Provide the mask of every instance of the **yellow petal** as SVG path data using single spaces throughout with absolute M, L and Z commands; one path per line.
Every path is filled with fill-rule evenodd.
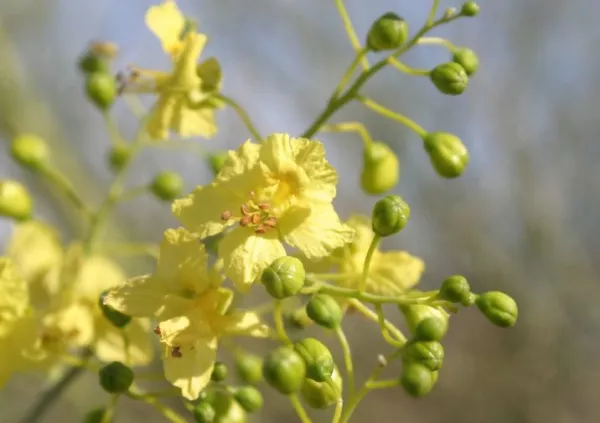
M 180 347 L 178 356 L 174 356 L 170 353 L 164 358 L 164 370 L 166 379 L 175 386 L 181 389 L 182 396 L 189 400 L 194 400 L 198 398 L 202 390 L 206 387 L 210 380 L 216 356 L 217 344 L 217 338 L 199 339 L 195 343 L 188 345 L 184 345 Z
M 9 258 L 0 257 L 0 323 L 15 320 L 23 316 L 29 304 L 28 286 L 22 277 L 15 264 Z
M 160 338 L 161 342 L 170 345 L 181 345 L 192 344 L 199 338 L 208 338 L 214 336 L 214 331 L 210 324 L 210 316 L 207 316 L 202 309 L 198 308 L 187 310 L 186 314 L 166 320 L 160 322 L 158 326 L 160 330 Z
M 240 216 L 240 207 L 249 201 L 251 192 L 265 180 L 259 169 L 248 173 L 231 174 L 225 179 L 219 179 L 212 183 L 203 187 L 198 187 L 187 197 L 177 200 L 173 203 L 172 210 L 174 214 L 185 227 L 196 234 L 202 239 L 222 232 L 225 228 L 234 224 L 236 220 L 230 219 L 224 222 L 222 218 L 223 212 L 228 212 L 235 216 Z
M 251 312 L 237 312 L 222 318 L 220 331 L 225 335 L 245 335 L 260 338 L 268 337 L 270 330 L 269 326 L 262 322 L 260 317 L 258 314 Z
M 418 283 L 425 268 L 424 262 L 420 259 L 404 251 L 394 251 L 390 252 L 381 253 L 372 264 L 367 282 L 367 291 L 374 293 L 385 295 L 397 295 L 409 289 Z
M 354 239 L 349 246 L 351 253 L 357 253 L 362 252 L 366 255 L 374 235 L 372 229 L 370 218 L 362 215 L 352 215 L 345 223 L 355 230 L 356 234 Z
M 6 255 L 13 259 L 18 266 L 27 282 L 31 283 L 37 280 L 45 274 L 50 268 L 59 264 L 63 253 L 59 238 L 55 230 L 51 227 L 40 222 L 30 221 L 17 225 L 9 244 Z
M 152 360 L 153 356 L 153 349 L 150 337 L 150 321 L 147 319 L 132 319 L 128 325 L 123 329 L 117 328 L 102 317 L 97 320 L 97 339 L 94 348 L 96 356 L 102 361 L 106 362 L 119 361 L 134 366 L 140 366 L 149 364 Z
M 209 108 L 194 108 L 190 103 L 189 98 L 182 96 L 175 104 L 172 119 L 169 124 L 169 129 L 176 133 L 183 138 L 188 138 L 198 136 L 208 139 L 212 138 L 217 132 L 217 126 L 215 121 L 214 110 Z
M 200 88 L 201 80 L 196 71 L 198 61 L 207 39 L 205 35 L 197 33 L 188 33 L 183 42 L 183 49 L 176 61 L 171 80 L 167 89 L 174 91 L 188 91 Z
M 108 289 L 111 289 L 124 283 L 126 279 L 125 275 L 121 269 L 115 262 L 100 256 L 92 256 L 82 261 L 74 287 L 76 294 L 79 299 L 85 299 L 91 303 L 96 304 L 101 293 Z
M 277 221 L 277 227 L 285 242 L 297 248 L 305 254 L 308 259 L 315 259 L 330 255 L 334 250 L 343 246 L 353 240 L 355 232 L 352 228 L 341 223 L 337 214 L 330 203 L 309 209 L 301 208 L 291 208 Z
M 94 338 L 94 316 L 91 308 L 82 304 L 74 303 L 67 307 L 45 316 L 42 321 L 43 328 L 42 333 L 42 339 L 46 348 L 57 353 L 69 347 L 76 346 L 81 347 L 90 345 Z
M 228 152 L 228 155 L 217 177 L 219 180 L 226 180 L 248 171 L 258 162 L 259 154 L 261 148 L 259 144 L 255 144 L 248 140 L 240 146 L 237 150 Z
M 286 252 L 274 231 L 268 231 L 264 234 L 256 235 L 252 229 L 247 227 L 239 227 L 226 234 L 219 244 L 219 256 L 224 260 L 225 271 L 226 275 L 233 281 L 237 289 L 243 292 L 247 292 L 252 284 L 261 274 L 263 270 L 267 267 L 276 259 L 286 255 Z
M 28 315 L 16 321 L 10 322 L 10 328 L 5 327 L 0 336 L 0 389 L 4 385 L 15 372 L 37 369 L 37 363 L 32 361 L 27 358 L 26 352 L 33 349 L 37 335 L 37 323 L 35 319 L 32 315 Z M 9 323 L 4 321 L 3 326 Z
M 150 7 L 146 14 L 145 20 L 148 27 L 159 39 L 162 45 L 164 51 L 172 55 L 177 55 L 181 42 L 180 37 L 185 27 L 185 18 L 174 1 L 166 0 L 160 5 Z
M 187 297 L 191 297 L 200 294 L 210 287 L 210 283 L 207 266 L 207 258 L 204 246 L 193 234 L 183 228 L 165 230 L 160 250 L 155 276 L 169 289 L 162 291 L 170 293 L 179 293 Z

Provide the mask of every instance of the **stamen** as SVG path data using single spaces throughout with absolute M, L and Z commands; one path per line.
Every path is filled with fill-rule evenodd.
M 161 334 L 161 330 L 159 326 L 156 326 L 153 331 L 155 334 L 160 336 Z
M 263 225 L 267 227 L 274 228 L 276 227 L 276 218 L 274 217 L 268 217 L 263 223 Z
M 247 204 L 242 204 L 241 209 L 241 211 L 242 215 L 247 216 L 249 215 L 249 210 Z
M 182 357 L 182 353 L 179 346 L 174 346 L 176 347 L 173 347 L 171 354 L 172 357 L 176 358 L 180 358 Z
M 231 211 L 225 210 L 227 211 L 222 212 L 221 216 L 221 220 L 226 221 L 230 219 L 232 215 Z
M 252 224 L 256 225 L 260 223 L 261 218 L 258 214 L 254 214 L 251 216 L 251 220 Z
M 245 216 L 240 219 L 240 225 L 244 227 L 248 226 L 251 222 L 251 218 L 247 216 Z
M 266 232 L 266 228 L 265 227 L 261 225 L 256 227 L 254 232 L 257 234 L 264 234 Z
M 252 199 L 252 201 L 255 197 L 255 193 L 254 191 L 250 191 L 249 194 L 250 199 Z
M 264 203 L 259 203 L 258 206 L 261 210 L 265 211 L 269 209 L 270 208 L 270 204 L 266 203 L 262 202 Z

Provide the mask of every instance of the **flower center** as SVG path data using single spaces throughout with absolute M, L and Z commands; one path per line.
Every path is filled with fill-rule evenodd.
M 244 203 L 240 206 L 240 218 L 234 217 L 232 212 L 228 210 L 224 211 L 221 215 L 222 221 L 237 220 L 240 226 L 253 228 L 256 234 L 264 234 L 268 230 L 276 227 L 276 218 L 272 213 L 270 203 L 264 202 L 256 203 L 254 199 L 254 192 L 250 192 L 250 198 L 248 202 Z

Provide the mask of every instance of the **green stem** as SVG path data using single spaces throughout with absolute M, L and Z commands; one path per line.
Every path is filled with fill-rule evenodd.
M 333 417 L 332 419 L 332 423 L 339 423 L 340 421 L 343 409 L 343 400 L 340 398 L 336 404 Z
M 386 322 L 385 316 L 381 304 L 375 305 L 376 311 L 378 317 L 378 321 L 382 335 L 385 341 L 394 346 L 398 348 L 403 346 L 405 342 L 403 337 L 399 339 L 394 339 L 387 327 Z
M 385 389 L 390 388 L 397 387 L 399 383 L 399 379 L 391 379 L 387 380 L 384 380 L 368 382 L 366 385 L 369 390 Z
M 221 94 L 217 94 L 216 97 L 234 109 L 254 139 L 258 142 L 262 142 L 263 139 L 252 122 L 249 116 L 245 110 L 236 102 L 231 98 L 227 96 Z
M 352 306 L 354 308 L 364 316 L 369 319 L 379 324 L 379 316 L 368 307 L 359 301 L 360 300 L 350 299 L 349 302 Z M 384 319 L 384 323 L 388 331 L 400 342 L 406 343 L 406 338 L 400 330 L 394 325 L 386 319 Z
M 394 67 L 400 71 L 410 75 L 417 76 L 429 76 L 430 71 L 426 69 L 418 69 L 412 68 L 395 58 L 390 58 L 389 63 Z
M 76 208 L 85 218 L 89 218 L 91 213 L 85 202 L 81 199 L 65 176 L 53 168 L 48 166 L 43 166 L 37 171 L 64 194 L 67 199 L 71 201 Z
M 283 319 L 282 304 L 282 300 L 276 300 L 274 306 L 273 311 L 273 315 L 275 324 L 276 332 L 279 338 L 284 344 L 289 345 L 293 345 L 285 330 Z
M 372 240 L 366 255 L 363 267 L 362 275 L 359 287 L 359 291 L 362 292 L 364 291 L 367 285 L 368 274 L 373 255 L 379 243 L 381 238 L 379 235 L 375 234 Z
M 312 421 L 309 417 L 307 413 L 296 394 L 290 394 L 289 397 L 291 403 L 302 423 L 312 423 Z
M 361 274 L 353 273 L 346 273 L 342 274 L 338 273 L 308 273 L 306 276 L 309 278 L 325 280 L 330 280 L 334 281 L 339 280 L 355 279 L 361 277 Z
M 334 94 L 334 98 L 338 98 L 340 94 L 346 86 L 349 81 L 350 80 L 362 58 L 366 55 L 367 51 L 366 49 L 361 49 L 356 52 L 356 56 L 348 68 L 343 75 L 341 80 L 336 89 Z
M 182 416 L 169 407 L 163 404 L 155 397 L 151 395 L 145 394 L 136 393 L 129 391 L 126 395 L 132 399 L 141 401 L 146 403 L 152 406 L 168 420 L 172 423 L 187 423 L 187 420 Z
M 435 17 L 435 15 L 437 12 L 439 5 L 440 0 L 434 0 L 431 8 L 427 18 L 426 25 L 432 25 L 434 21 Z
M 316 117 L 314 121 L 301 135 L 304 138 L 309 138 L 319 131 L 320 127 L 336 112 L 345 105 L 356 97 L 359 91 L 372 77 L 389 63 L 389 58 L 397 58 L 415 45 L 421 37 L 434 28 L 442 24 L 447 23 L 460 17 L 460 13 L 450 17 L 444 17 L 430 24 L 425 25 L 404 45 L 387 57 L 374 64 L 372 67 L 364 71 L 347 90 L 343 95 L 336 99 L 335 92 L 331 96 L 324 110 Z
M 345 30 L 353 48 L 357 54 L 362 50 L 362 47 L 352 23 L 349 15 L 345 7 L 343 0 L 334 0 L 337 9 L 344 25 Z M 367 70 L 370 65 L 367 58 L 363 54 L 359 58 L 363 70 Z
M 419 137 L 424 138 L 428 133 L 424 128 L 419 125 L 414 121 L 406 116 L 391 110 L 366 97 L 361 96 L 357 96 L 357 99 L 368 108 L 378 113 L 383 116 L 396 121 L 402 124 L 410 129 L 416 133 Z
M 108 132 L 109 136 L 112 146 L 118 146 L 124 144 L 123 139 L 116 123 L 110 114 L 110 110 L 106 110 L 103 114 L 105 122 Z
M 368 148 L 373 141 L 369 133 L 363 124 L 359 122 L 342 122 L 340 123 L 323 125 L 320 130 L 324 132 L 355 132 L 360 136 L 363 141 L 364 147 Z
M 422 45 L 441 45 L 445 47 L 449 50 L 451 51 L 455 50 L 455 47 L 453 43 L 446 39 L 439 37 L 423 37 L 418 40 L 417 44 Z
M 346 376 L 348 389 L 350 397 L 351 397 L 355 394 L 354 370 L 350 346 L 344 333 L 342 328 L 338 326 L 335 331 L 337 337 L 342 349 L 346 371 Z
M 122 192 L 119 196 L 117 200 L 117 202 L 119 202 L 128 201 L 140 196 L 148 193 L 148 186 L 146 185 L 142 185 L 144 186 L 140 186 L 132 188 Z
M 110 397 L 110 399 L 109 403 L 102 417 L 101 423 L 111 423 L 113 419 L 113 418 L 120 394 L 115 394 Z

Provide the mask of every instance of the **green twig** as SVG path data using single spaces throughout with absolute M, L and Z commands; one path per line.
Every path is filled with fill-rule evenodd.
M 249 116 L 243 107 L 242 107 L 230 97 L 221 94 L 217 94 L 216 97 L 220 100 L 224 102 L 231 107 L 238 115 L 254 139 L 258 142 L 262 142 L 263 139 L 258 131 L 252 122 Z

